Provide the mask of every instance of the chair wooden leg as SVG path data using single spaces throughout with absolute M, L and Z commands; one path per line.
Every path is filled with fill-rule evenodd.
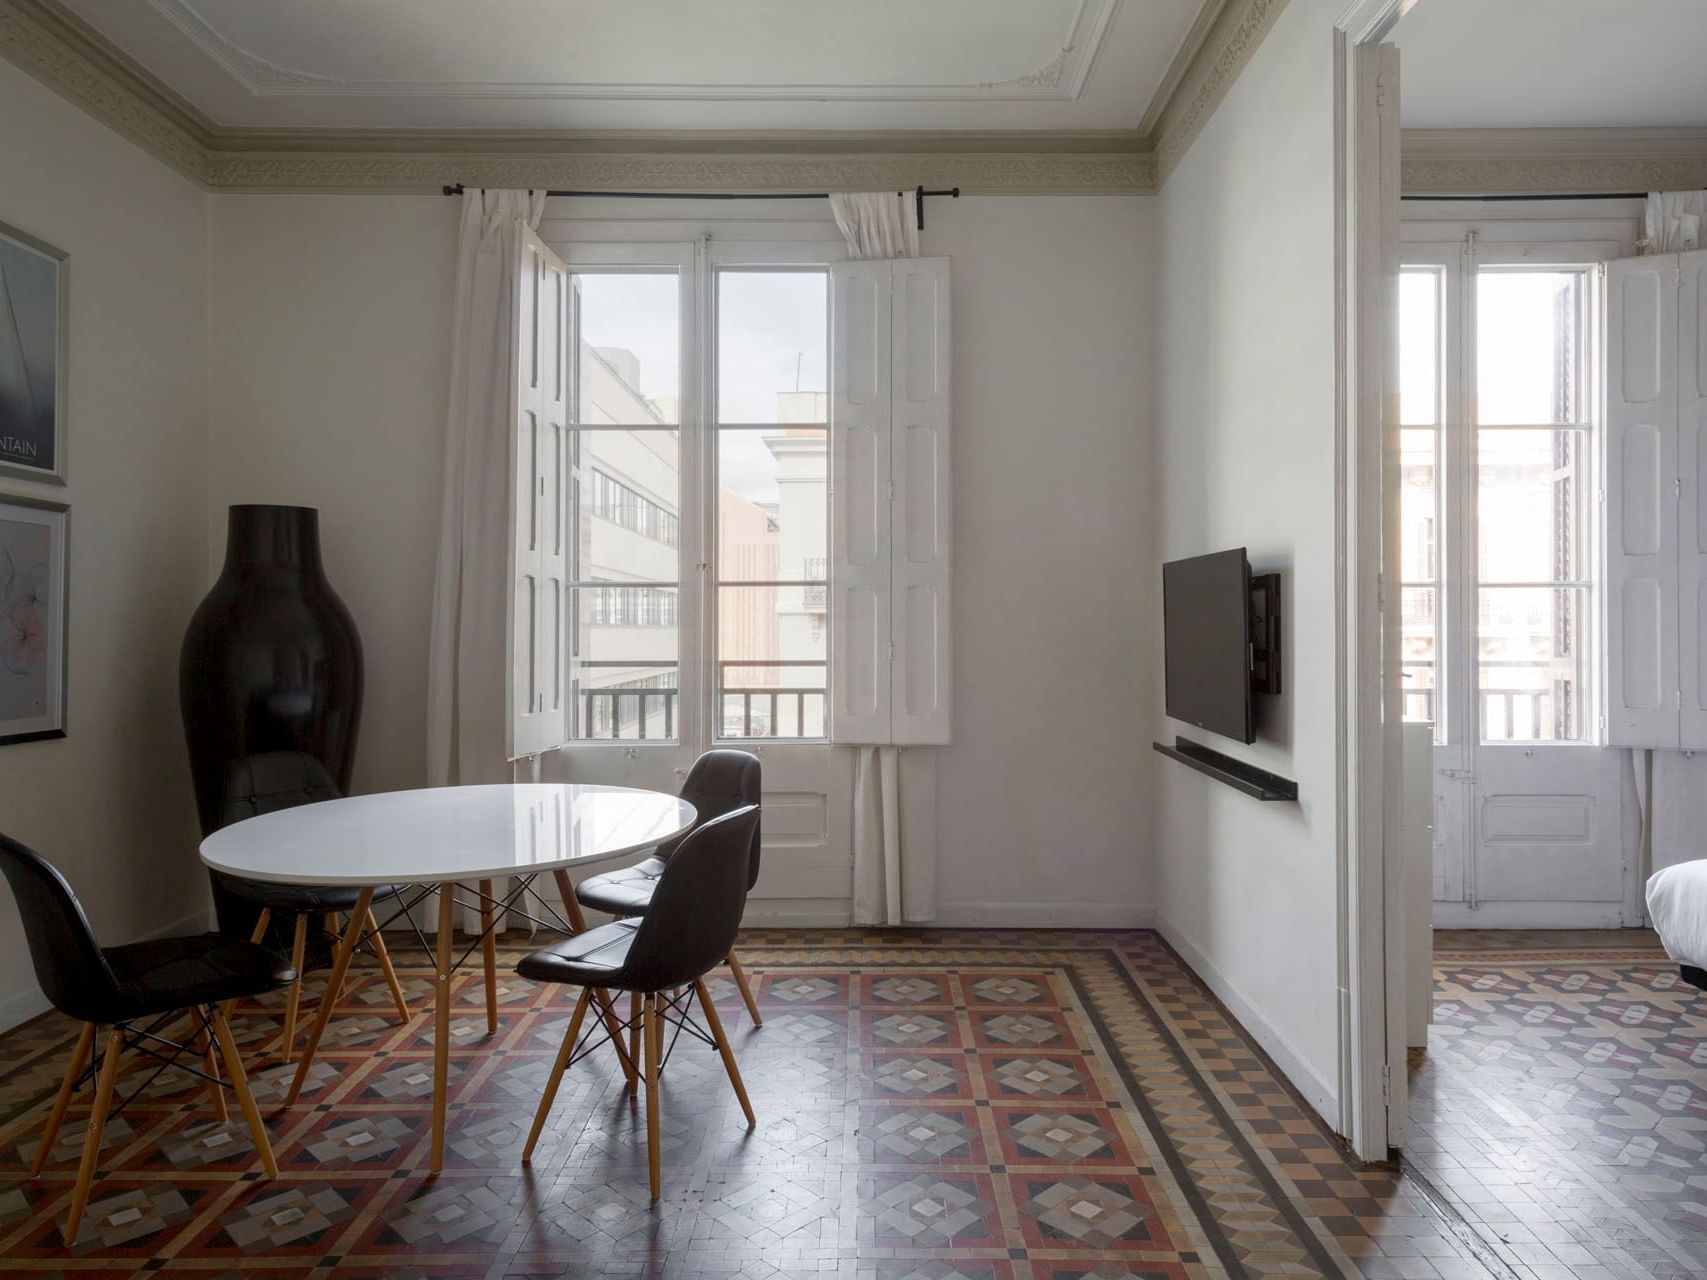
M 646 1024 L 644 1019 L 641 992 L 631 992 L 629 1028 L 629 1051 L 631 1059 L 637 1063 L 642 1061 L 641 1037 Z M 638 1092 L 639 1082 L 639 1072 L 629 1073 L 628 1088 L 631 1095 Z
M 661 996 L 650 994 L 643 997 L 643 1011 L 645 1019 L 645 1065 L 648 1161 L 651 1195 L 652 1201 L 656 1202 L 660 1195 L 660 1129 L 658 1083 L 658 1074 L 662 1034 L 658 1006 Z
M 754 1027 L 761 1027 L 763 1022 L 743 966 L 735 953 L 731 951 L 727 957 L 727 961 L 746 1007 Z
M 108 1033 L 102 1063 L 78 1172 L 62 1237 L 67 1248 L 73 1245 L 89 1196 L 123 1047 L 123 1032 L 115 1027 Z
M 745 1115 L 749 1128 L 756 1126 L 756 1119 L 734 1056 L 725 1032 L 703 980 L 695 980 L 694 988 L 732 1085 Z
M 411 1016 L 380 928 L 371 907 L 366 914 L 369 936 L 372 940 L 376 955 L 396 1006 L 401 1021 L 406 1023 Z
M 30 1173 L 31 1178 L 39 1175 L 47 1162 L 75 1090 L 76 1084 L 90 1056 L 96 1031 L 94 1024 L 84 1024 L 67 1064 L 66 1072 L 45 1128 L 40 1137 L 40 1146 L 31 1166 Z
M 278 1170 L 265 1126 L 247 1080 L 239 1052 L 223 1014 L 216 1011 L 213 1017 L 213 1030 L 221 1049 L 230 1081 L 248 1125 L 263 1168 L 269 1178 L 277 1178 Z
M 484 981 L 489 1035 L 496 1035 L 498 1024 L 498 1006 L 496 984 L 496 960 L 497 946 L 494 926 L 495 918 L 492 904 L 493 884 L 492 880 L 481 880 L 479 886 L 481 901 L 480 919 L 481 923 Z
M 259 945 L 265 936 L 269 926 L 271 917 L 270 908 L 262 908 L 258 917 L 250 939 L 253 944 Z M 237 1002 L 236 998 L 223 1002 L 222 1009 L 225 1015 L 229 1018 Z
M 328 984 L 328 996 L 321 1001 L 285 1102 L 286 1106 L 294 1105 L 299 1096 L 335 1003 L 329 994 L 340 985 L 349 964 L 359 930 L 351 929 L 345 933 L 336 950 L 332 976 Z M 352 917 L 357 920 L 364 918 L 370 904 L 373 891 L 372 887 L 364 887 L 360 892 Z
M 546 1085 L 522 1154 L 522 1163 L 528 1164 L 555 1099 L 563 1075 L 573 1053 L 590 999 L 591 989 L 583 988 L 576 1004 L 567 1030 Z
M 442 1170 L 446 1114 L 450 1037 L 455 883 L 446 883 L 439 886 L 438 930 L 436 940 L 434 1089 L 430 1170 L 435 1176 Z
M 224 1089 L 219 1079 L 219 1070 L 215 1055 L 214 1041 L 200 1010 L 191 1010 L 191 1016 L 193 1028 L 192 1046 L 202 1056 L 203 1070 L 209 1078 L 206 1085 L 212 1109 L 220 1122 L 224 1123 L 230 1118 L 224 1096 Z
M 308 921 L 308 915 L 299 913 L 296 918 L 292 949 L 291 963 L 297 974 L 297 978 L 288 989 L 281 1038 L 282 1061 L 287 1064 L 293 1060 L 296 1031 L 303 980 L 303 967 L 305 962 Z
M 597 988 L 593 996 L 620 1060 L 626 1078 L 631 1090 L 635 1089 L 640 1069 L 639 1055 L 633 1054 L 624 1046 L 621 1028 L 608 992 Z M 569 924 L 576 935 L 587 930 L 585 917 L 576 898 L 573 884 L 565 870 L 556 868 L 554 876 Z

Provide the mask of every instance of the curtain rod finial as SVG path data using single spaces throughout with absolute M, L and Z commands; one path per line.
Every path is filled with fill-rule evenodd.
M 452 196 L 462 194 L 464 190 L 464 185 L 460 183 L 454 184 L 447 184 L 442 187 L 442 194 L 446 196 Z

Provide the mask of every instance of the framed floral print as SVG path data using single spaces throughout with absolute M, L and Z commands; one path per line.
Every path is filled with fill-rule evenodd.
M 67 667 L 67 509 L 66 505 L 0 494 L 0 744 L 65 736 Z

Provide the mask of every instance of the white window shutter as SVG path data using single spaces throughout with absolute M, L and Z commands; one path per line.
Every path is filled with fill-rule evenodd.
M 942 745 L 950 742 L 950 552 L 950 350 L 949 262 L 947 258 L 898 260 L 892 264 L 892 560 L 893 660 L 891 673 L 893 742 L 899 745 Z
M 512 605 L 508 621 L 509 753 L 511 760 L 555 749 L 567 738 L 567 684 L 566 621 L 569 607 L 568 448 L 569 375 L 566 345 L 570 281 L 565 264 L 530 231 L 522 236 L 516 269 L 518 309 L 514 364 L 516 418 L 512 434 Z
M 1678 583 L 1677 257 L 1658 256 L 1614 261 L 1607 264 L 1605 535 L 1607 551 L 1607 740 L 1610 745 L 1676 749 L 1679 745 L 1678 693 L 1680 689 Z
M 842 743 L 885 744 L 891 741 L 890 587 L 891 583 L 891 348 L 890 263 L 876 261 L 839 263 L 831 267 L 830 407 L 832 523 L 830 553 L 831 683 L 830 714 L 832 739 Z
M 1679 747 L 1686 750 L 1707 750 L 1707 643 L 1707 536 L 1707 444 L 1702 439 L 1707 430 L 1707 254 L 1707 250 L 1677 254 L 1677 308 L 1676 371 L 1679 475 L 1678 549 L 1679 661 L 1681 703 Z

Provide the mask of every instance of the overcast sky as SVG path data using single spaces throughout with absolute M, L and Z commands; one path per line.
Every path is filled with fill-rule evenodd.
M 821 272 L 723 272 L 719 274 L 719 322 L 718 415 L 721 422 L 775 423 L 777 393 L 796 390 L 822 392 L 827 389 L 827 277 Z M 679 396 L 679 286 L 675 274 L 582 274 L 582 337 L 593 347 L 623 347 L 639 359 L 641 393 L 650 399 Z M 720 484 L 756 502 L 776 502 L 774 461 L 759 431 L 724 432 L 719 448 Z

